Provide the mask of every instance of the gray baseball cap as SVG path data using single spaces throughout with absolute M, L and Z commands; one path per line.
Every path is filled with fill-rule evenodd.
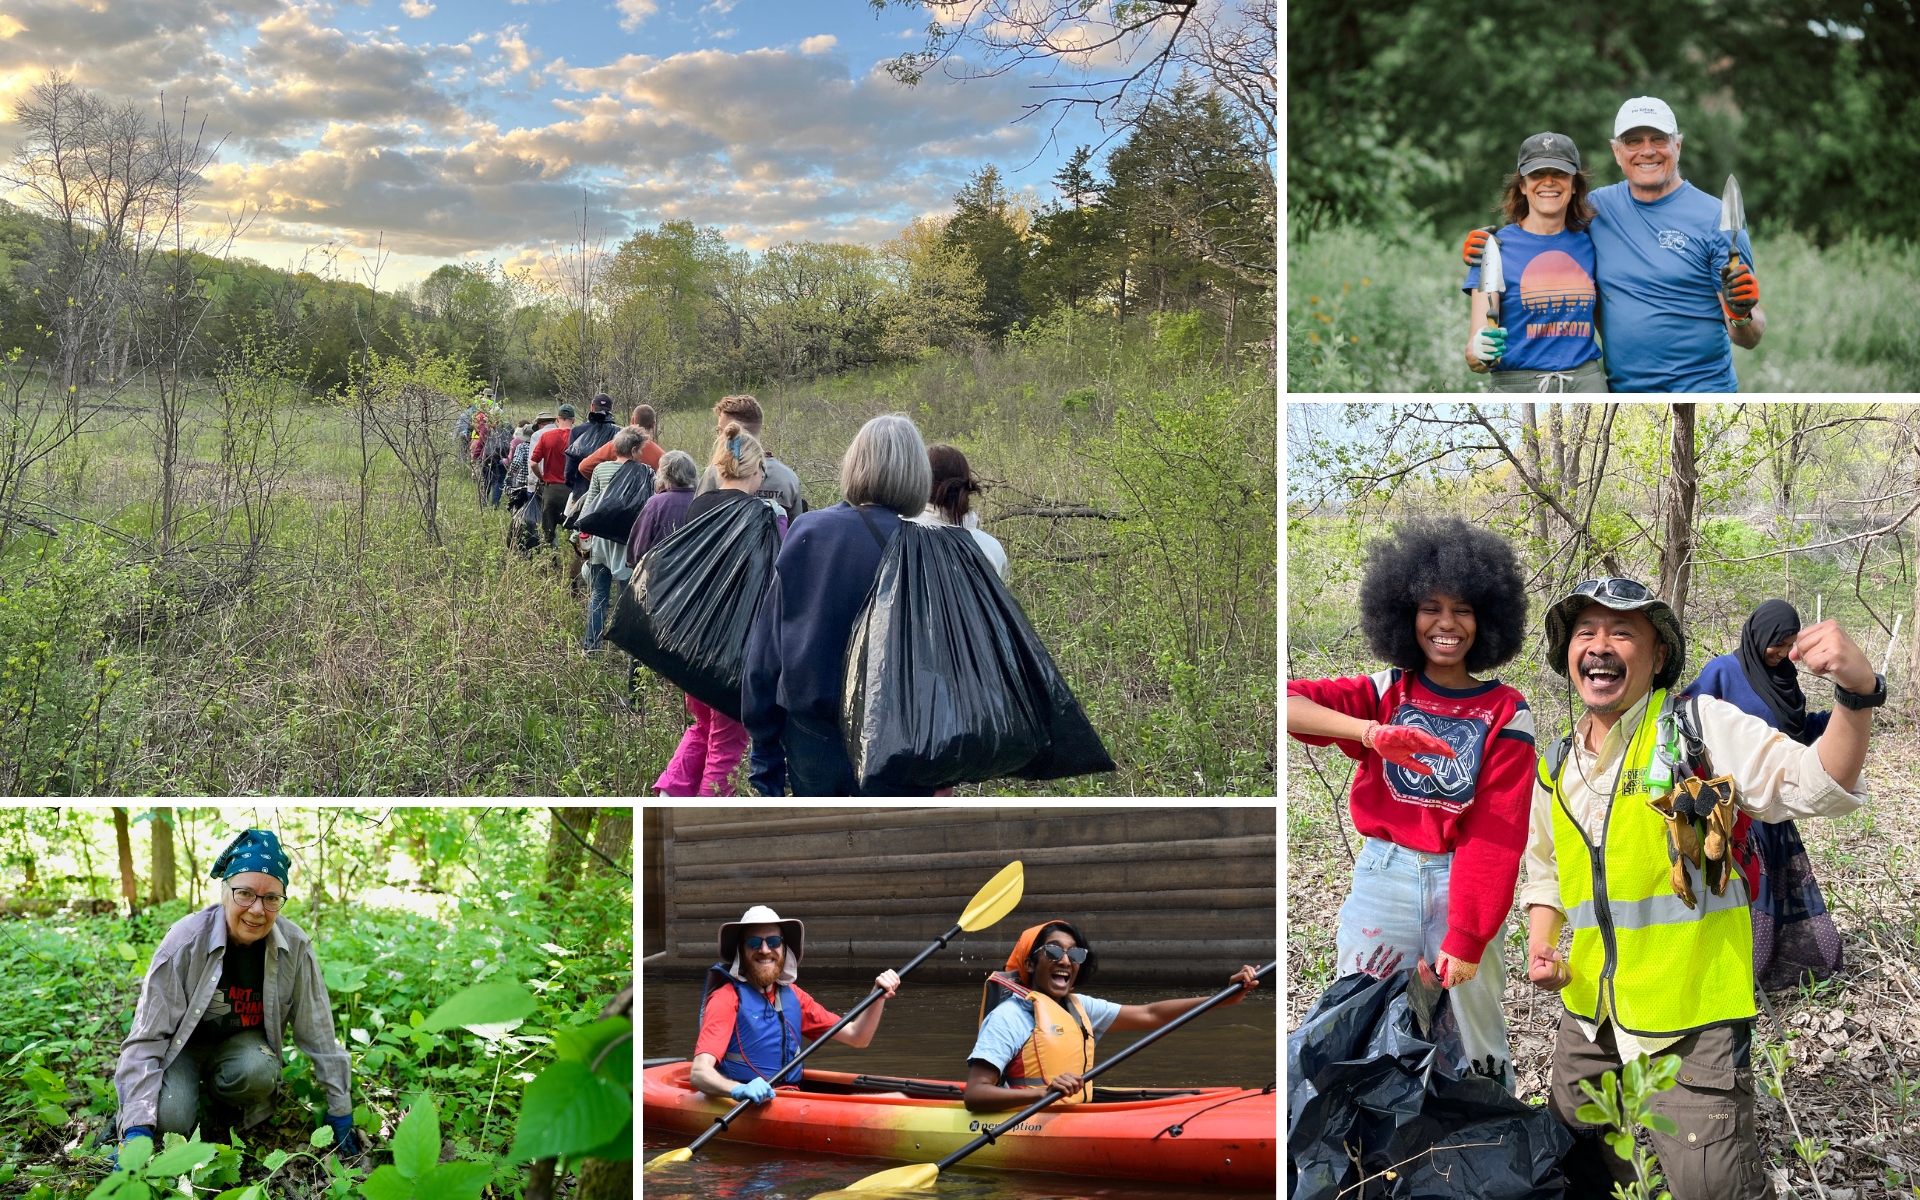
M 1570 175 L 1579 173 L 1581 161 L 1577 147 L 1571 138 L 1554 132 L 1542 132 L 1526 139 L 1521 146 L 1518 158 L 1518 171 L 1523 177 L 1537 170 L 1548 169 L 1560 170 Z

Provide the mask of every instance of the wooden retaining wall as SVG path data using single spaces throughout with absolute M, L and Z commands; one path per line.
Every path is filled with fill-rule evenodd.
M 650 873 L 657 845 L 660 875 L 658 900 L 649 874 L 643 925 L 662 925 L 667 956 L 649 966 L 671 976 L 696 975 L 717 959 L 717 927 L 759 903 L 807 923 L 803 978 L 862 979 L 905 963 L 956 921 L 969 900 L 1006 862 L 1025 863 L 1025 896 L 1017 909 L 992 929 L 961 936 L 915 971 L 915 979 L 968 982 L 1003 964 L 1020 930 L 1054 916 L 1075 921 L 1099 953 L 1102 981 L 1217 983 L 1242 963 L 1263 964 L 1277 956 L 1275 806 L 1231 808 L 1097 809 L 1083 808 L 647 808 L 644 829 Z

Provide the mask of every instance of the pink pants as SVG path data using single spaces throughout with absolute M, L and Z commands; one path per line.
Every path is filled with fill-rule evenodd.
M 749 745 L 749 735 L 742 724 L 688 695 L 685 703 L 695 722 L 684 735 L 674 756 L 654 785 L 655 792 L 677 797 L 733 795 L 729 778 L 742 759 Z

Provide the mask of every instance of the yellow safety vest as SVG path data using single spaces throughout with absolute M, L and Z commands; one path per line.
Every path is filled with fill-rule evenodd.
M 1672 860 L 1663 819 L 1650 808 L 1646 777 L 1656 746 L 1659 719 L 1670 703 L 1665 690 L 1655 690 L 1629 743 L 1597 843 L 1591 841 L 1574 820 L 1561 786 L 1570 738 L 1556 755 L 1541 758 L 1537 778 L 1551 793 L 1554 844 L 1561 901 L 1573 930 L 1570 983 L 1561 993 L 1568 1012 L 1594 1022 L 1609 1013 L 1618 1027 L 1639 1036 L 1670 1037 L 1755 1017 L 1752 932 L 1747 883 L 1736 869 L 1720 897 L 1696 882 L 1697 907 L 1689 909 L 1671 887 Z
M 1035 1029 L 1021 1048 L 1018 1058 L 1003 1067 L 1001 1086 L 1023 1088 L 1044 1088 L 1054 1076 L 1067 1071 L 1083 1076 L 1094 1067 L 1095 1045 L 1089 1018 L 1078 996 L 1070 992 L 1067 997 L 1071 1012 L 1040 991 L 1025 987 L 1011 973 L 993 972 L 984 988 L 980 1022 L 1008 995 L 1033 1002 Z M 1092 1101 L 1091 1083 L 1075 1094 L 1062 1097 L 1056 1104 L 1074 1104 Z

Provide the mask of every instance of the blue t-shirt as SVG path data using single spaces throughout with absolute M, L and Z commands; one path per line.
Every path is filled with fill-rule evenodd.
M 1729 249 L 1729 235 L 1719 229 L 1721 202 L 1688 183 L 1653 203 L 1634 200 L 1625 181 L 1589 193 L 1598 213 L 1591 226 L 1603 302 L 1602 323 L 1611 391 L 1620 392 L 1735 392 L 1738 383 L 1718 292 Z M 1750 239 L 1740 230 L 1737 239 L 1743 260 L 1751 261 Z
M 1001 1068 L 1003 1072 L 1016 1060 L 1022 1047 L 1034 1032 L 1033 1001 L 1009 997 L 991 1012 L 981 1024 L 976 1043 L 968 1057 L 969 1061 L 979 1059 Z M 1121 1005 L 1089 996 L 1079 995 L 1091 1024 L 1091 1031 L 1096 1042 L 1110 1028 L 1120 1012 Z
M 1506 290 L 1500 298 L 1500 325 L 1507 330 L 1506 350 L 1494 366 L 1498 370 L 1568 371 L 1602 356 L 1595 338 L 1595 253 L 1592 238 L 1585 231 L 1536 236 L 1517 225 L 1508 225 L 1497 231 Z M 1463 289 L 1470 293 L 1480 280 L 1480 267 L 1469 269 Z
M 1765 701 L 1752 687 L 1737 656 L 1724 655 L 1710 659 L 1694 682 L 1683 689 L 1682 694 L 1711 696 L 1725 701 L 1777 729 L 1777 718 Z M 1805 712 L 1803 744 L 1812 745 L 1825 731 L 1831 719 L 1831 711 L 1810 711 Z

